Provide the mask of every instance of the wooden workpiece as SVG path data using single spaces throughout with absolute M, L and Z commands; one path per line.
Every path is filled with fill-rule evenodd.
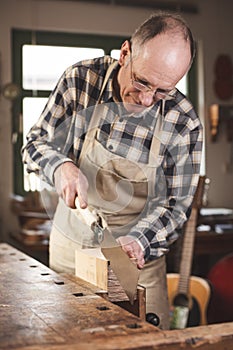
M 94 292 L 104 297 L 108 300 L 115 304 L 120 306 L 134 314 L 144 320 L 146 315 L 145 300 L 146 299 L 145 292 L 145 288 L 138 286 L 135 295 L 133 304 L 131 304 L 128 297 L 123 289 L 120 284 L 116 276 L 111 268 L 110 263 L 104 256 L 99 248 L 92 249 L 84 249 L 75 251 L 75 275 L 81 279 L 90 283 L 94 286 L 95 290 Z M 99 293 L 97 289 L 101 290 Z
M 229 323 L 170 331 L 162 331 L 93 292 L 93 286 L 73 276 L 58 274 L 34 259 L 2 242 L 0 246 L 0 349 L 37 350 L 41 349 L 50 350 L 91 350 L 150 349 L 189 349 L 218 350 L 222 349 L 227 350 L 232 349 L 233 339 L 233 324 Z

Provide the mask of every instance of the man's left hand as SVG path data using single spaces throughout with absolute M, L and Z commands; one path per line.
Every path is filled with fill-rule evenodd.
M 120 244 L 122 248 L 127 254 L 130 258 L 134 258 L 136 260 L 137 266 L 139 269 L 143 268 L 143 267 L 145 263 L 143 249 L 142 251 L 141 247 L 133 237 L 126 236 L 122 236 L 117 239 L 117 240 Z

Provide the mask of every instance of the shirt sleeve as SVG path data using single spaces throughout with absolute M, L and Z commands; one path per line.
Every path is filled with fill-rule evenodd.
M 129 235 L 135 238 L 144 250 L 145 260 L 155 259 L 163 255 L 168 252 L 170 244 L 178 238 L 183 225 L 188 218 L 191 212 L 191 206 L 198 182 L 200 170 L 203 131 L 200 123 L 196 127 L 184 135 L 178 135 L 171 145 L 166 147 L 163 161 L 156 174 L 155 196 L 149 200 L 149 202 L 146 213 L 130 231 Z
M 69 155 L 72 148 L 75 122 L 76 112 L 76 103 L 75 90 L 68 81 L 67 77 L 65 72 L 59 81 L 55 89 L 51 94 L 47 103 L 38 121 L 31 129 L 27 135 L 27 142 L 22 149 L 22 158 L 28 172 L 33 172 L 40 176 L 41 179 L 53 186 L 53 175 L 56 168 L 61 164 L 68 161 L 72 161 Z

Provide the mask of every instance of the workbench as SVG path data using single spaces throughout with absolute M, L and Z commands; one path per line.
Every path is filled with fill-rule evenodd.
M 189 328 L 183 330 L 163 331 L 94 293 L 93 286 L 76 277 L 57 273 L 27 255 L 7 244 L 1 242 L 0 247 L 0 349 L 37 350 L 41 349 L 48 350 L 90 350 L 151 349 L 178 349 L 231 350 L 233 342 L 233 323 L 217 324 L 213 325 Z

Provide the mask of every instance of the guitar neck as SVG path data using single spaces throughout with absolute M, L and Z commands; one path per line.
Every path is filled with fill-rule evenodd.
M 196 230 L 196 221 L 198 212 L 198 208 L 193 208 L 189 219 L 186 224 L 185 233 L 183 242 L 182 255 L 181 257 L 180 272 L 178 287 L 178 293 L 187 295 L 189 290 L 189 283 L 191 271 L 194 242 Z

